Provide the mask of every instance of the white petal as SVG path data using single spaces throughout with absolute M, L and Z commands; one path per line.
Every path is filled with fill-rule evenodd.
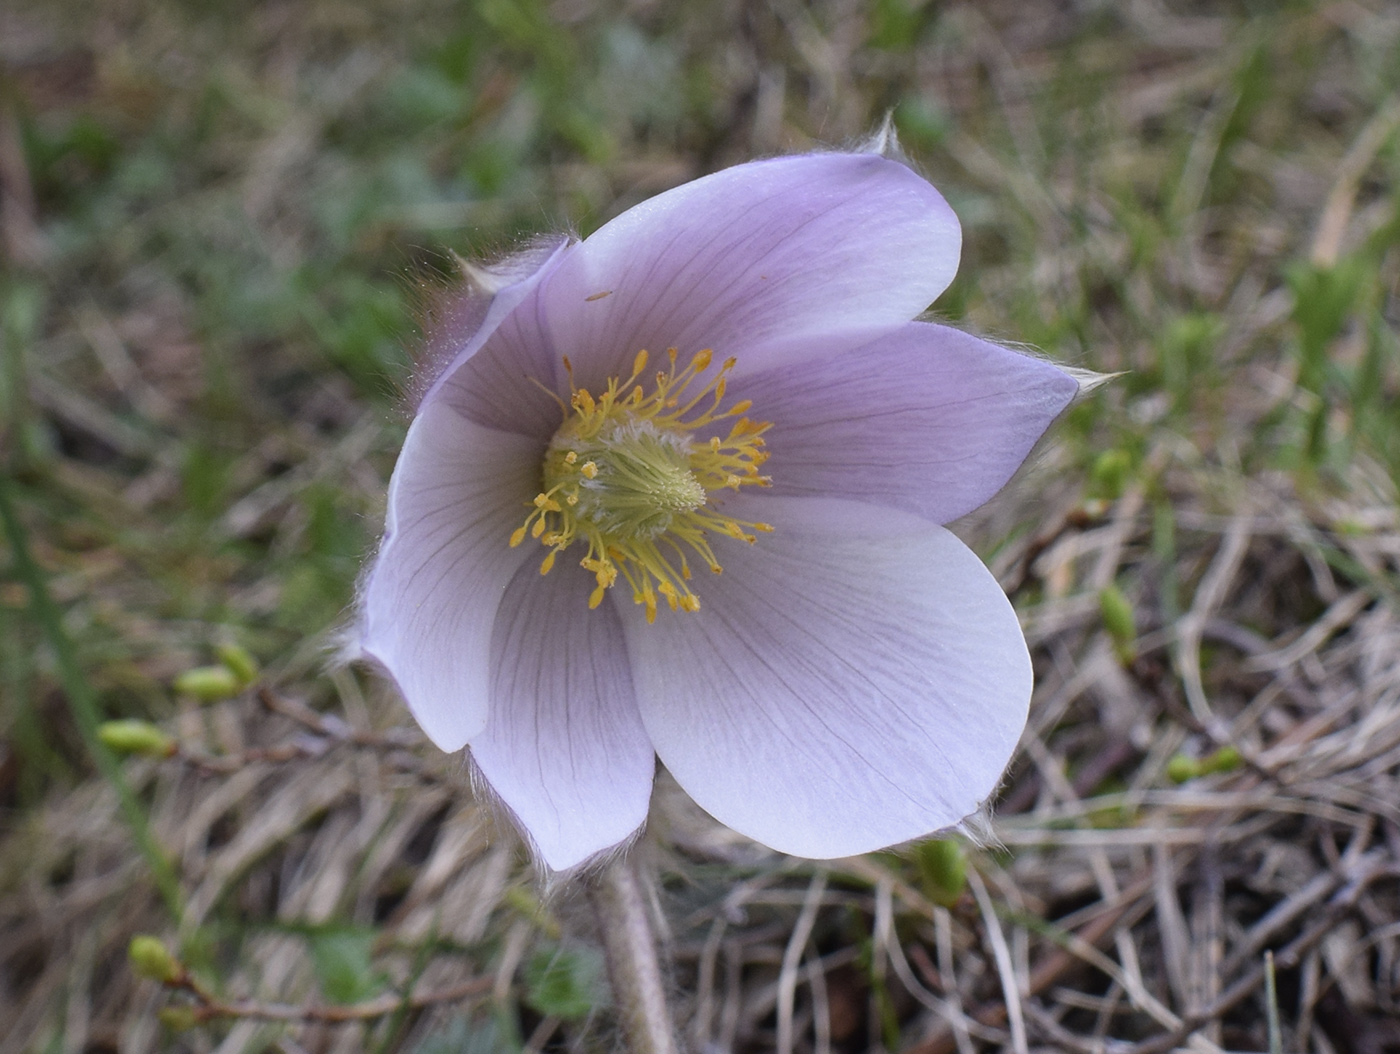
M 755 415 L 773 424 L 768 439 L 771 457 L 763 471 L 773 477 L 773 494 L 843 498 L 905 509 L 938 523 L 947 523 L 982 505 L 1009 480 L 1041 435 L 1079 390 L 1075 380 L 1055 365 L 943 326 L 912 321 L 861 344 L 850 344 L 850 333 L 821 336 L 758 350 L 771 365 L 758 375 L 743 375 L 731 388 L 737 397 L 753 395 Z
M 488 666 L 492 626 L 506 585 L 528 555 L 538 555 L 538 546 L 508 547 L 509 536 L 523 521 L 531 498 L 537 493 L 542 444 L 536 440 L 494 431 L 463 419 L 441 399 L 429 399 L 412 424 L 391 481 L 384 542 L 367 581 L 362 600 L 362 650 L 388 671 L 425 733 L 444 751 L 455 751 L 484 727 L 488 704 Z
M 734 515 L 767 520 L 777 529 L 752 546 L 726 540 L 716 548 L 725 572 L 694 583 L 703 608 L 692 616 L 664 611 L 650 627 L 635 609 L 622 605 L 642 718 L 659 756 L 687 792 L 721 822 L 777 850 L 824 859 L 873 850 L 951 826 L 969 815 L 995 788 L 1024 726 L 1032 684 L 1030 660 L 1015 613 L 999 586 L 977 557 L 949 532 L 909 514 L 837 500 L 765 497 L 731 503 Z
M 564 554 L 553 572 L 542 577 L 533 562 L 521 567 L 507 590 L 495 623 L 491 652 L 491 710 L 484 733 L 470 741 L 471 755 L 497 795 L 505 802 L 551 869 L 568 869 L 630 837 L 646 820 L 656 759 L 638 714 L 621 624 L 611 603 L 590 612 L 586 600 L 595 582 Z
M 556 346 L 571 357 L 578 383 L 595 391 L 608 377 L 627 373 L 636 351 L 648 348 L 656 364 L 669 345 L 686 355 L 711 347 L 720 360 L 765 340 L 831 330 L 903 323 L 925 309 L 952 280 L 960 255 L 961 233 L 957 218 L 936 189 L 904 165 L 875 155 L 830 153 L 785 157 L 735 166 L 672 189 L 626 211 L 570 250 L 539 290 Z

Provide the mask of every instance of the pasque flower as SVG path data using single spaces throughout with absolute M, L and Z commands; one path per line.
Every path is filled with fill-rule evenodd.
M 827 153 L 750 162 L 686 184 L 628 210 L 583 241 L 563 241 L 486 273 L 429 326 L 439 368 L 423 394 L 390 484 L 385 538 L 362 590 L 360 648 L 389 673 L 426 734 L 447 752 L 468 745 L 474 763 L 550 867 L 563 870 L 627 839 L 645 822 L 657 755 L 700 806 L 729 826 L 780 851 L 822 859 L 884 847 L 959 823 L 993 791 L 1024 725 L 1033 674 L 1011 604 L 980 560 L 943 526 L 994 495 L 1078 388 L 1058 367 L 917 317 L 951 281 L 959 261 L 960 225 L 939 192 L 902 163 L 880 155 Z

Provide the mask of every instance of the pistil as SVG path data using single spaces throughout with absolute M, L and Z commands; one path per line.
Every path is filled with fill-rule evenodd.
M 578 540 L 588 545 L 580 564 L 596 576 L 588 606 L 595 609 L 620 575 L 632 588 L 634 601 L 645 606 L 648 621 L 654 621 L 660 595 L 672 610 L 698 611 L 687 552 L 697 556 L 715 574 L 722 570 L 707 537 L 713 532 L 753 543 L 759 533 L 773 530 L 768 524 L 733 519 L 718 512 L 719 494 L 749 486 L 768 486 L 772 481 L 758 471 L 767 457 L 762 436 L 771 425 L 748 418 L 749 400 L 723 407 L 732 357 L 705 384 L 698 383 L 712 362 L 712 351 L 701 350 L 679 371 L 677 349 L 670 348 L 667 369 L 656 373 L 650 393 L 640 381 L 649 357 L 645 350 L 639 352 L 627 379 L 612 378 L 598 398 L 573 384 L 571 364 L 565 359 L 572 391 L 563 423 L 550 442 L 542 466 L 542 486 L 525 521 L 509 540 L 516 547 L 529 535 L 549 548 L 539 570 L 548 574 L 558 554 Z

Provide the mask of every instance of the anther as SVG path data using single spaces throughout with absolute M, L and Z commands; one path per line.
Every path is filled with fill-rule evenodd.
M 610 379 L 597 394 L 575 386 L 572 362 L 563 362 L 571 385 L 564 421 L 545 456 L 542 491 L 533 497 L 531 512 L 511 536 L 511 546 L 519 545 L 528 533 L 550 549 L 539 568 L 548 574 L 558 555 L 576 541 L 586 542 L 587 551 L 579 562 L 595 579 L 588 605 L 596 608 L 621 577 L 650 622 L 655 618 L 661 597 L 672 610 L 697 611 L 701 605 L 688 584 L 692 577 L 686 554 L 693 553 L 716 575 L 723 570 L 711 548 L 711 536 L 720 535 L 751 542 L 772 526 L 734 520 L 717 514 L 711 500 L 719 491 L 769 483 L 757 470 L 768 457 L 760 437 L 770 426 L 744 416 L 752 404 L 747 399 L 724 409 L 734 357 L 726 357 L 716 373 L 713 349 L 699 349 L 682 370 L 677 349 L 670 347 L 652 386 L 637 382 L 648 368 L 650 354 L 642 349 L 634 355 L 631 376 Z M 695 435 L 726 416 L 731 422 L 728 435 Z

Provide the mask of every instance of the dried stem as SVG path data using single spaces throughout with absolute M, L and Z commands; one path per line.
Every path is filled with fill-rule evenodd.
M 681 1054 L 665 991 L 665 983 L 644 889 L 636 869 L 635 854 L 628 854 L 609 864 L 589 894 L 599 925 L 620 1024 L 629 1054 Z
M 466 1001 L 489 993 L 494 981 L 493 977 L 475 977 L 445 989 L 407 995 L 392 993 L 365 1002 L 340 1005 L 300 1005 L 258 1002 L 254 999 L 223 1003 L 186 973 L 167 983 L 168 988 L 183 989 L 191 993 L 197 1002 L 190 1010 L 192 1020 L 198 1022 L 219 1018 L 235 1018 L 274 1021 L 340 1023 L 370 1020 L 390 1015 L 406 1008 L 419 1009 L 433 1005 Z

